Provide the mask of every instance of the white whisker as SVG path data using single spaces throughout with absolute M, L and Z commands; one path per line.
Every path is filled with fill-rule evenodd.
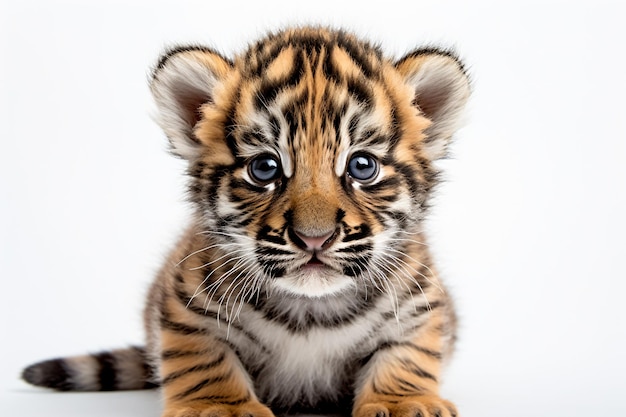
M 199 266 L 192 268 L 188 269 L 192 271 L 193 271 L 205 268 L 222 259 L 235 253 L 241 253 L 239 252 L 247 253 L 242 249 L 238 250 L 236 250 L 229 253 L 227 253 L 211 261 Z M 237 258 L 232 258 L 235 259 Z
M 387 290 L 383 290 L 378 287 L 382 293 L 387 293 L 389 297 L 393 312 L 396 319 L 399 323 L 399 304 L 398 295 L 395 287 L 391 283 L 386 273 L 382 270 L 384 266 L 380 261 L 373 258 L 372 261 L 374 267 L 373 270 L 368 270 L 368 274 L 373 272 L 378 279 L 378 282 Z
M 409 242 L 414 243 L 421 246 L 429 246 L 427 243 L 419 241 L 413 239 L 403 238 L 391 238 L 388 240 L 395 242 Z
M 195 255 L 203 252 L 216 247 L 221 246 L 219 245 L 221 244 L 218 243 L 211 245 L 195 251 L 189 254 L 180 260 L 175 266 L 176 267 L 180 266 L 182 263 L 191 257 Z
M 199 232 L 196 234 L 206 234 L 230 237 L 234 239 L 244 238 L 245 239 L 256 242 L 257 241 L 253 238 L 249 236 L 242 234 L 228 233 L 221 231 L 206 230 L 204 231 Z
M 392 248 L 386 248 L 385 250 L 400 254 L 424 268 L 429 272 L 434 281 L 425 275 L 415 269 L 411 267 L 414 271 L 426 280 L 431 284 L 438 288 L 440 292 L 444 293 L 445 291 L 438 282 L 436 275 L 432 269 L 425 264 L 412 257 L 406 253 Z
M 414 310 L 416 311 L 417 307 L 415 303 L 415 298 L 411 289 L 407 282 L 402 278 L 399 274 L 406 278 L 417 286 L 425 301 L 428 309 L 430 310 L 430 304 L 426 295 L 418 281 L 414 278 L 406 268 L 397 261 L 402 261 L 402 260 L 387 253 L 383 254 L 388 258 L 387 262 L 394 267 L 398 274 L 394 273 L 393 274 L 397 279 L 399 283 L 405 287 L 411 296 L 411 298 Z M 385 268 L 389 270 L 391 268 Z
M 417 279 L 409 272 L 406 267 L 408 267 L 421 276 L 427 279 L 425 276 L 418 271 L 405 261 L 387 252 L 383 252 L 383 255 L 388 258 L 390 262 L 396 267 L 399 272 L 402 271 L 404 276 L 416 285 L 426 301 L 427 305 L 429 305 L 426 295 L 421 285 Z M 410 293 L 410 287 L 405 283 L 405 284 Z
M 220 279 L 213 283 L 205 287 L 203 287 L 205 283 L 209 280 L 211 276 L 223 266 L 232 260 L 227 260 L 221 264 L 216 268 L 211 271 L 195 289 L 193 294 L 188 301 L 187 308 L 191 303 L 197 296 L 210 289 L 216 283 L 220 281 Z

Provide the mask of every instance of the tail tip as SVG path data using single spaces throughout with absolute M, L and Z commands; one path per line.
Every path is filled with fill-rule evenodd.
M 54 389 L 61 391 L 69 391 L 72 387 L 69 381 L 69 376 L 67 371 L 63 365 L 63 361 L 59 359 L 53 359 L 36 363 L 25 368 L 22 373 L 22 379 L 31 384 L 36 386 Z

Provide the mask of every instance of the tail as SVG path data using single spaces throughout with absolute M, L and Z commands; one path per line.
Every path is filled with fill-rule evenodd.
M 125 348 L 94 354 L 47 360 L 29 366 L 22 372 L 22 378 L 29 383 L 37 386 L 55 389 L 61 391 L 107 391 L 147 389 L 157 387 L 155 373 L 150 365 L 144 348 L 138 347 Z

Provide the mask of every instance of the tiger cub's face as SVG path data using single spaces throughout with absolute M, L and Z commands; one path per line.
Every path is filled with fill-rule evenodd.
M 347 34 L 318 28 L 300 28 L 269 35 L 232 61 L 204 48 L 180 48 L 165 54 L 155 71 L 152 88 L 159 110 L 159 122 L 171 141 L 173 152 L 189 161 L 190 192 L 202 222 L 202 228 L 221 251 L 223 263 L 229 263 L 232 277 L 298 296 L 319 297 L 344 291 L 369 282 L 376 285 L 400 267 L 411 235 L 420 232 L 420 224 L 436 174 L 431 162 L 444 154 L 448 140 L 456 128 L 458 116 L 468 96 L 468 80 L 460 64 L 450 54 L 434 50 L 416 50 L 395 63 L 383 57 L 379 50 Z

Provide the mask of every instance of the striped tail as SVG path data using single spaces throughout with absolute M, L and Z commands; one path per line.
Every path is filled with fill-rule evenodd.
M 125 348 L 94 354 L 47 360 L 29 366 L 22 372 L 22 378 L 29 383 L 38 386 L 55 389 L 61 391 L 102 391 L 133 390 L 154 388 L 158 386 L 155 382 L 155 374 L 149 364 L 145 349 L 138 347 Z

